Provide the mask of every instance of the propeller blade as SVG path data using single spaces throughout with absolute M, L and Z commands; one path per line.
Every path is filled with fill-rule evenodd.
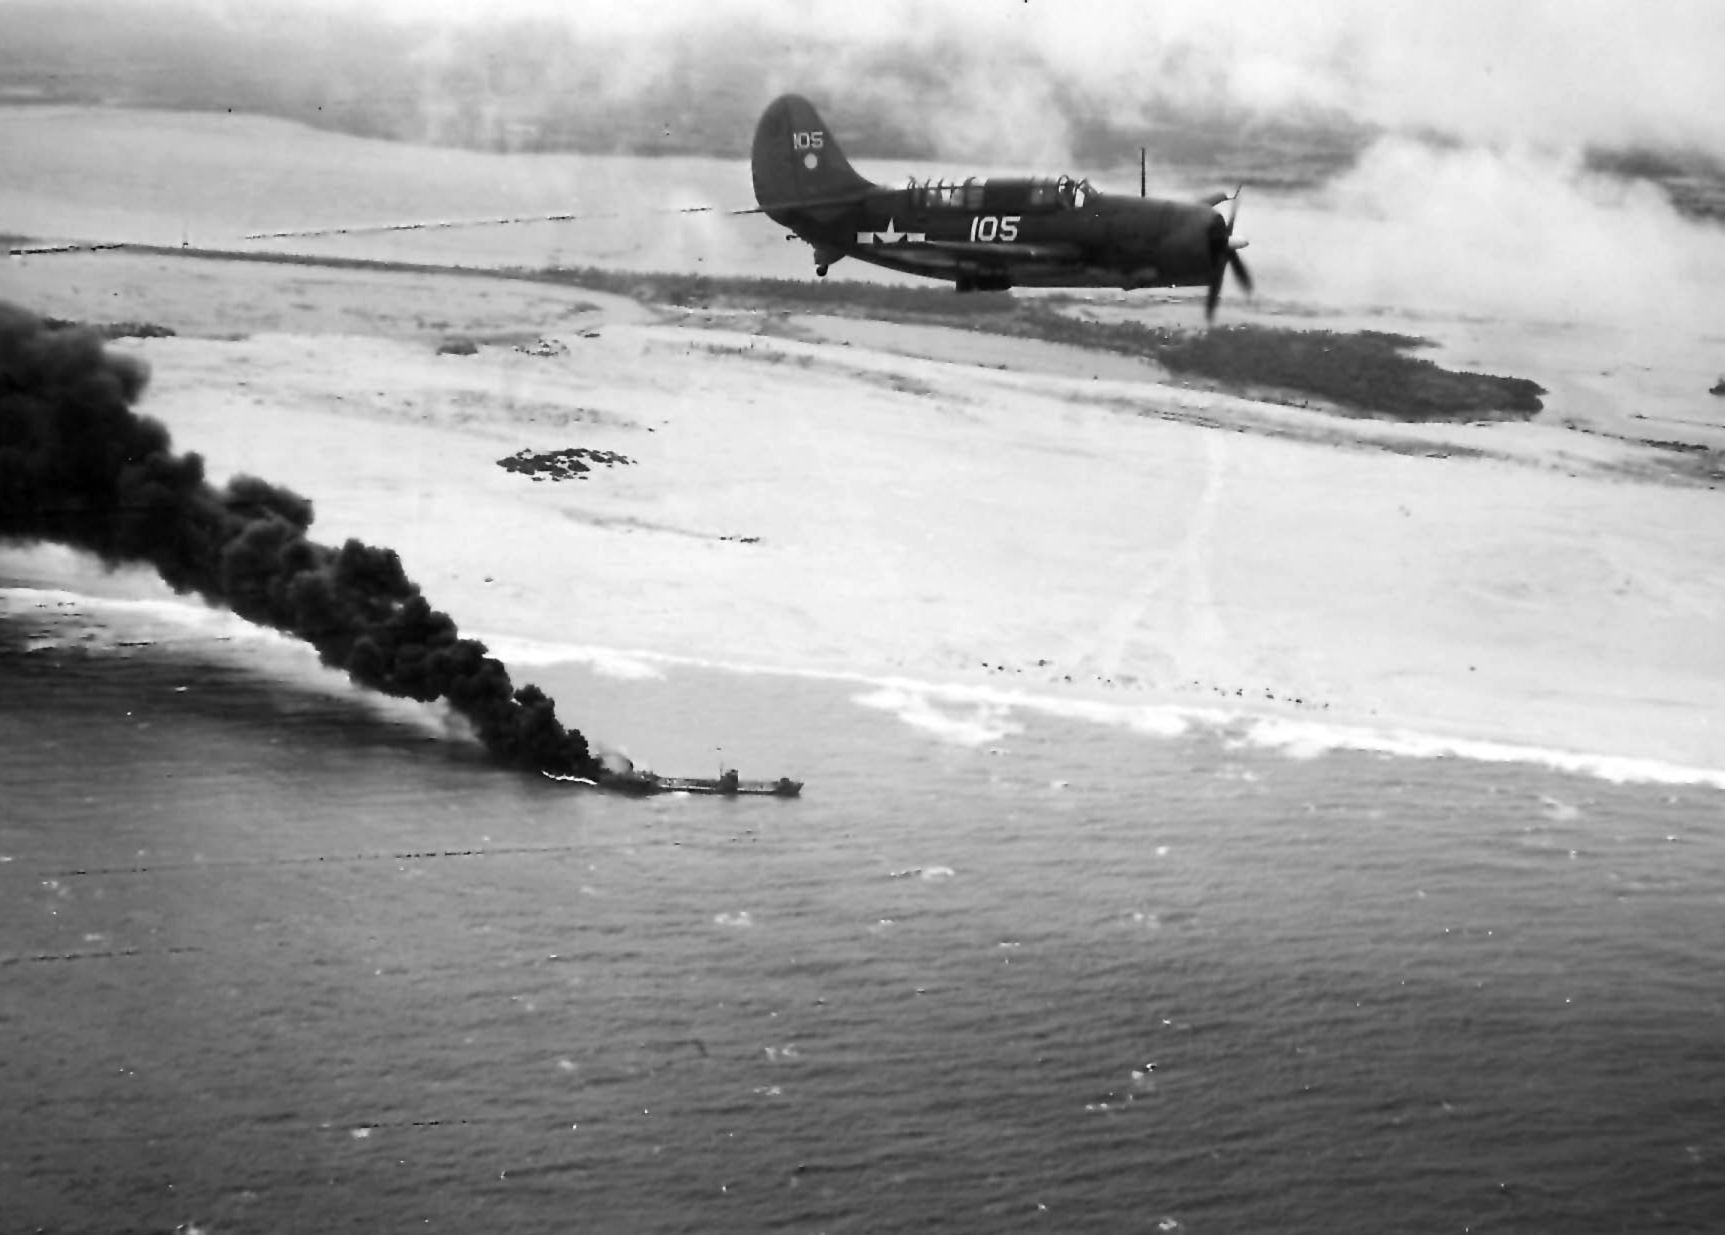
M 1253 281 L 1247 268 L 1237 251 L 1231 250 L 1228 256 L 1228 264 L 1248 295 L 1253 294 L 1254 288 Z M 1218 288 L 1220 281 L 1219 277 L 1212 286 Z
M 1226 272 L 1230 267 L 1248 295 L 1252 294 L 1254 289 L 1253 280 L 1238 252 L 1247 242 L 1233 242 L 1232 235 L 1236 220 L 1240 194 L 1244 187 L 1242 182 L 1231 195 L 1217 195 L 1216 204 L 1223 200 L 1230 201 L 1230 208 L 1225 221 L 1220 215 L 1212 216 L 1209 234 L 1211 262 L 1211 276 L 1207 291 L 1205 315 L 1207 323 L 1213 322 Z

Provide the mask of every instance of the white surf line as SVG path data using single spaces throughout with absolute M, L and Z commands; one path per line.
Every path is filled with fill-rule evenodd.
M 861 686 L 877 697 L 870 706 L 927 718 L 922 727 L 977 744 L 991 739 L 1013 709 L 1127 729 L 1144 735 L 1173 737 L 1197 728 L 1236 733 L 1241 743 L 1297 758 L 1348 750 L 1414 758 L 1460 758 L 1472 762 L 1529 764 L 1612 782 L 1703 786 L 1725 790 L 1725 769 L 1690 766 L 1650 758 L 1540 746 L 1403 729 L 1314 721 L 1245 709 L 1224 709 L 1166 701 L 1119 703 L 978 684 L 933 681 L 905 676 L 731 661 L 647 650 L 558 644 L 470 632 L 502 660 L 524 665 L 589 664 L 601 673 L 607 663 L 618 676 L 660 676 L 654 666 L 672 666 Z M 248 622 L 221 608 L 162 600 L 91 597 L 58 589 L 0 586 L 0 616 L 25 617 L 42 607 L 11 608 L 4 603 L 13 596 L 148 614 L 187 626 L 218 626 L 228 633 L 253 632 L 288 645 L 308 647 L 290 636 Z M 976 717 L 942 718 L 951 725 L 937 725 L 928 708 L 934 702 L 977 709 Z M 359 687 L 361 698 L 394 699 Z M 329 672 L 345 683 L 346 676 L 333 669 Z
M 1705 768 L 1646 758 L 1433 734 L 1404 729 L 1381 729 L 1314 723 L 1279 717 L 1258 717 L 1245 740 L 1263 749 L 1283 751 L 1297 757 L 1309 757 L 1339 749 L 1412 758 L 1457 758 L 1472 762 L 1533 764 L 1569 774 L 1584 775 L 1618 784 L 1634 783 L 1701 786 L 1725 790 L 1725 769 Z
M 952 718 L 955 734 L 974 726 L 978 732 L 1016 709 L 1125 729 L 1148 736 L 1173 737 L 1200 728 L 1233 735 L 1239 743 L 1301 759 L 1333 752 L 1377 753 L 1410 758 L 1459 758 L 1470 762 L 1527 764 L 1616 783 L 1640 783 L 1725 789 L 1725 769 L 1681 764 L 1650 758 L 1422 732 L 1410 729 L 1309 720 L 1242 708 L 1228 709 L 1168 701 L 1123 703 L 978 684 L 933 681 L 904 676 L 733 661 L 646 650 L 580 645 L 538 644 L 540 664 L 613 662 L 703 669 L 748 676 L 766 676 L 867 687 L 880 698 L 864 705 L 897 711 L 888 693 L 904 696 L 904 706 L 915 714 L 930 701 L 979 708 L 978 719 Z M 477 636 L 493 648 L 509 645 L 509 639 Z

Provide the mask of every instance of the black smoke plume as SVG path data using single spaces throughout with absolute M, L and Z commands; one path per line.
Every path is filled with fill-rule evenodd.
M 421 701 L 447 700 L 499 761 L 520 768 L 586 775 L 597 766 L 582 735 L 559 724 L 552 700 L 532 684 L 515 689 L 504 666 L 478 641 L 460 637 L 452 619 L 431 607 L 405 574 L 396 552 L 349 540 L 338 549 L 307 539 L 314 512 L 308 500 L 255 478 L 236 477 L 220 490 L 207 483 L 200 455 L 173 453 L 166 427 L 131 410 L 147 382 L 147 368 L 129 356 L 108 353 L 92 329 L 50 327 L 34 315 L 0 301 L 0 537 L 57 542 L 93 553 L 107 564 L 148 563 L 174 588 L 311 643 L 324 661 L 363 686 Z

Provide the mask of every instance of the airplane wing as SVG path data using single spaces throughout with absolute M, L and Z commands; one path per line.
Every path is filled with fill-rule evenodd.
M 1079 246 L 1072 244 L 927 240 L 916 244 L 915 248 L 937 251 L 958 256 L 984 259 L 993 264 L 1007 264 L 1015 261 L 1078 262 L 1084 255 Z

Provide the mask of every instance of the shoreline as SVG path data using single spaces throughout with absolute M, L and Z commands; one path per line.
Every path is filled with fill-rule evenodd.
M 1450 758 L 1477 763 L 1512 763 L 1617 784 L 1632 783 L 1725 789 L 1725 766 L 1699 766 L 1619 752 L 1537 745 L 1484 732 L 1429 731 L 1355 716 L 1303 713 L 1287 706 L 1218 706 L 1188 701 L 1169 693 L 1144 692 L 1134 699 L 1088 687 L 1066 693 L 991 683 L 714 659 L 636 648 L 559 645 L 469 630 L 525 684 L 536 669 L 578 665 L 603 678 L 662 680 L 676 670 L 799 680 L 854 688 L 851 704 L 888 713 L 940 743 L 1001 753 L 1022 726 L 1016 718 L 1023 713 L 1131 732 L 1152 741 L 1207 734 L 1227 742 L 1300 760 L 1352 753 L 1425 760 Z M 190 596 L 139 597 L 117 587 L 105 595 L 17 579 L 0 572 L 0 619 L 24 620 L 7 603 L 14 599 L 34 608 L 103 607 L 136 612 L 201 631 L 212 642 L 230 642 L 237 636 L 258 637 L 312 650 L 290 636 L 251 625 L 229 611 L 205 605 Z M 423 712 L 426 731 L 448 737 L 444 707 L 381 696 L 349 681 L 338 670 L 318 666 L 329 686 L 388 701 L 387 716 L 399 720 L 416 710 Z M 101 570 L 93 558 L 54 546 L 53 550 L 77 557 L 83 567 Z M 160 639 L 119 639 L 114 647 L 150 646 Z M 49 643 L 25 649 L 30 656 L 61 645 Z M 584 718 L 570 713 L 564 720 L 585 731 Z M 588 732 L 589 740 L 607 746 L 604 733 Z
M 180 260 L 117 251 L 35 261 L 3 272 L 0 295 L 54 316 L 162 322 L 180 335 L 109 344 L 152 364 L 153 380 L 137 410 L 168 425 L 177 451 L 203 454 L 211 477 L 256 473 L 313 501 L 317 541 L 359 540 L 395 548 L 432 605 L 499 643 L 633 649 L 671 663 L 828 677 L 936 701 L 955 690 L 987 706 L 1223 712 L 1249 704 L 1265 741 L 1374 750 L 1523 749 L 1563 762 L 1634 760 L 1705 773 L 1725 766 L 1725 650 L 1714 635 L 1725 608 L 1725 532 L 1708 489 L 1640 471 L 1629 446 L 1562 428 L 1563 406 L 1527 425 L 1405 425 L 1312 413 L 1178 385 L 1135 361 L 1003 336 L 847 318 L 768 315 L 746 330 L 728 316 L 673 314 L 583 287 L 424 272 Z M 525 474 L 504 463 L 522 451 L 620 461 L 581 474 Z M 482 340 L 470 356 L 437 355 L 439 340 L 461 332 Z

